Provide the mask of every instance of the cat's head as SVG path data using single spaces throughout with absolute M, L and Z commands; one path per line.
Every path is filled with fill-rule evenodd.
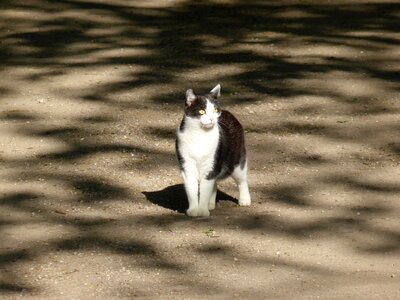
M 207 94 L 203 96 L 196 96 L 192 89 L 186 90 L 185 113 L 186 116 L 191 118 L 198 119 L 202 128 L 209 129 L 213 127 L 218 123 L 218 119 L 221 114 L 221 108 L 218 101 L 218 97 L 220 96 L 220 83 Z

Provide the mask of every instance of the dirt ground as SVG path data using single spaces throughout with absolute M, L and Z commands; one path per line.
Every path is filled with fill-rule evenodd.
M 398 1 L 301 1 L 210 1 L 37 0 L 5 1 L 0 3 L 0 166 L 0 299 L 121 299 L 125 298 L 188 299 L 400 299 L 400 98 L 400 5 Z M 221 105 L 235 114 L 245 127 L 249 164 L 249 181 L 253 202 L 250 208 L 237 207 L 238 192 L 232 179 L 220 183 L 217 206 L 209 218 L 189 218 L 183 213 L 187 206 L 174 150 L 175 129 L 181 119 L 184 94 L 189 87 L 202 94 L 218 84 L 222 85 Z

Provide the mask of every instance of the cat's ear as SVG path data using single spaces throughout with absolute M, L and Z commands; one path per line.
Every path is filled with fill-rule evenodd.
M 221 95 L 220 92 L 221 88 L 220 84 L 217 84 L 210 92 L 212 96 L 216 99 L 217 98 Z
M 191 106 L 191 104 L 192 104 L 195 99 L 196 101 L 196 96 L 193 91 L 192 89 L 188 89 L 186 92 L 186 104 L 187 106 Z

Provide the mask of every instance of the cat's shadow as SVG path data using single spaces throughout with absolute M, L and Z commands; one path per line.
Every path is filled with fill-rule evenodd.
M 185 191 L 183 184 L 178 184 L 170 186 L 158 191 L 141 192 L 146 196 L 147 200 L 155 204 L 171 210 L 177 211 L 184 214 L 188 207 L 188 203 Z M 219 190 L 217 192 L 217 202 L 222 200 L 229 201 L 233 202 L 237 204 L 238 200 L 231 196 Z

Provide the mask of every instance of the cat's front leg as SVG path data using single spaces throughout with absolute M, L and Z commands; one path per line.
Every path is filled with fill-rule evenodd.
M 211 210 L 215 209 L 216 202 L 217 190 L 217 184 L 215 181 L 212 193 L 209 201 L 209 205 L 208 206 L 209 210 Z
M 213 194 L 214 188 L 216 183 L 215 180 L 208 180 L 204 178 L 200 180 L 200 190 L 199 203 L 199 207 L 198 216 L 202 216 L 206 217 L 210 215 L 209 210 L 209 208 L 210 200 Z
M 188 201 L 189 207 L 186 212 L 188 216 L 194 217 L 198 216 L 199 204 L 198 191 L 199 193 L 198 180 L 196 175 L 192 172 L 182 172 L 182 176 L 184 180 L 184 184 L 187 197 Z

